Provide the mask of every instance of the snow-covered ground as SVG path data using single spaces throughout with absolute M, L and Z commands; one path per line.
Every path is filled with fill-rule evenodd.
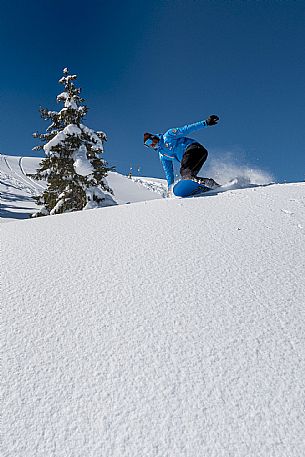
M 32 158 L 11 156 L 0 154 L 0 222 L 5 222 L 16 219 L 28 219 L 38 208 L 32 196 L 41 194 L 45 187 L 45 183 L 31 179 L 28 174 L 35 173 L 41 159 L 37 158 Z M 140 201 L 162 198 L 166 192 L 166 188 L 165 181 L 160 179 L 153 179 L 152 181 L 146 178 L 136 178 L 131 180 L 121 174 L 110 172 L 107 178 L 109 186 L 113 189 L 115 196 L 115 201 L 119 204 L 132 203 Z
M 0 212 L 12 222 L 1 225 L 3 289 L 3 320 L 7 328 L 3 334 L 3 385 L 2 454 L 6 457 L 88 457 L 113 456 L 166 457 L 303 457 L 305 453 L 305 309 L 305 183 L 283 184 L 237 189 L 190 199 L 162 199 L 162 181 L 148 179 L 135 182 L 116 174 L 111 177 L 119 203 L 137 203 L 30 220 L 14 221 L 9 217 L 35 210 L 26 199 L 19 199 L 20 195 L 33 194 L 37 189 L 20 170 L 31 167 L 32 159 L 10 158 L 7 166 L 2 156 L 1 181 L 5 193 Z

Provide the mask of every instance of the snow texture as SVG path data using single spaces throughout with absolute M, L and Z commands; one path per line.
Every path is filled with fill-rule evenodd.
M 65 109 L 66 108 L 69 108 L 75 110 L 79 109 L 78 108 L 77 104 L 73 97 L 68 97 L 70 98 L 67 98 L 64 104 Z
M 73 155 L 74 165 L 73 164 L 76 173 L 82 176 L 88 176 L 94 172 L 93 166 L 91 164 L 87 157 L 87 149 L 85 145 L 81 145 L 74 153 Z
M 89 137 L 92 144 L 94 144 L 96 149 L 99 149 L 103 151 L 103 144 L 102 140 L 98 137 L 94 130 L 93 130 L 82 124 L 80 124 L 80 127 L 83 132 Z
M 13 457 L 84 457 L 117 456 L 162 457 L 166 456 L 209 457 L 303 457 L 305 447 L 304 389 L 305 385 L 305 183 L 244 188 L 187 199 L 159 199 L 132 204 L 3 224 L 1 230 L 3 257 L 3 320 L 6 326 L 3 351 L 3 455 Z M 112 174 L 114 181 L 122 189 L 153 193 L 131 180 Z
M 92 209 L 109 206 L 116 204 L 111 194 L 102 191 L 100 188 L 96 187 L 90 187 L 86 189 L 86 194 L 88 199 L 88 203 L 87 204 L 84 208 L 84 210 Z M 94 200 L 94 196 L 98 198 L 100 202 Z
M 59 102 L 62 101 L 66 101 L 69 96 L 70 95 L 66 92 L 64 92 L 60 93 L 57 97 L 57 101 Z
M 76 136 L 80 137 L 82 132 L 81 133 L 81 129 L 76 125 L 74 124 L 69 124 L 69 125 L 65 127 L 62 131 L 58 132 L 49 142 L 45 144 L 43 148 L 47 156 L 51 156 L 53 152 L 53 148 L 60 145 L 70 136 Z
M 58 155 L 58 153 L 53 151 L 54 147 L 61 145 L 70 136 L 81 137 L 84 133 L 88 138 L 88 143 L 93 144 L 93 149 L 103 151 L 103 143 L 102 141 L 93 130 L 82 124 L 81 123 L 79 127 L 74 124 L 70 124 L 65 127 L 62 131 L 58 132 L 49 142 L 45 144 L 43 148 L 47 156 L 51 156 L 53 154 Z

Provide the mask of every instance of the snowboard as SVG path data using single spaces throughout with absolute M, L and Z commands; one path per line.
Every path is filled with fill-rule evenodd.
M 178 197 L 187 197 L 196 195 L 212 190 L 209 188 L 202 184 L 200 184 L 192 180 L 180 180 L 174 185 L 173 190 L 174 195 Z

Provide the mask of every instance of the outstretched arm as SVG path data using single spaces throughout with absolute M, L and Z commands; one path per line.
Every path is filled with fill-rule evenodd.
M 188 124 L 182 127 L 173 128 L 168 130 L 164 135 L 166 141 L 166 136 L 170 137 L 171 138 L 177 138 L 185 136 L 192 132 L 196 131 L 205 127 L 217 124 L 219 117 L 215 115 L 210 115 L 207 120 L 200 121 L 192 124 Z

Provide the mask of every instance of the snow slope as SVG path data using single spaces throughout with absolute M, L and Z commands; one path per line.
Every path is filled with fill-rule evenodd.
M 161 199 L 89 211 L 9 223 L 1 226 L 3 261 L 3 319 L 6 325 L 3 349 L 4 382 L 2 455 L 13 457 L 185 456 L 190 457 L 301 457 L 305 455 L 304 412 L 305 356 L 305 183 L 248 188 L 190 199 Z
M 37 211 L 38 207 L 32 197 L 41 194 L 45 187 L 45 183 L 40 181 L 36 181 L 27 176 L 28 174 L 35 173 L 41 159 L 37 158 L 17 157 L 0 154 L 0 222 L 5 222 L 16 219 L 28 219 L 33 212 Z M 118 173 L 110 172 L 107 178 L 108 183 L 113 190 L 115 201 L 119 204 L 132 203 L 140 201 L 162 198 L 165 193 L 165 181 L 159 179 L 152 181 L 138 178 L 134 181 Z

